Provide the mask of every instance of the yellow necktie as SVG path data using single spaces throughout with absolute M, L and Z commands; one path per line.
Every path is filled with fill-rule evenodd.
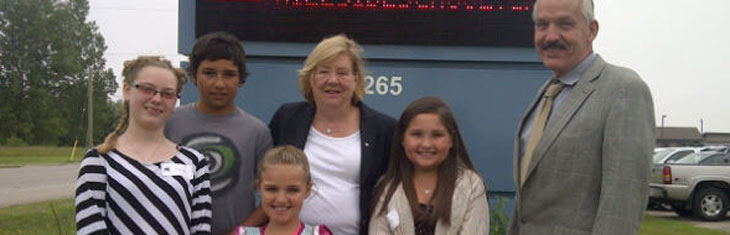
M 551 111 L 554 98 L 562 89 L 565 85 L 559 81 L 554 80 L 547 88 L 537 114 L 534 119 L 531 131 L 524 149 L 520 170 L 520 187 L 522 187 L 526 179 L 526 174 L 533 155 L 535 148 L 541 137 Z

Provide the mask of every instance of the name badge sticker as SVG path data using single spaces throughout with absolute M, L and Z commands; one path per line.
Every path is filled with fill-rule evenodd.
M 400 221 L 399 220 L 399 216 L 397 211 L 396 210 L 392 210 L 387 213 L 386 218 L 389 224 L 391 231 L 395 231 L 395 230 L 398 226 Z
M 171 163 L 162 163 L 160 167 L 161 167 L 162 175 L 165 176 L 180 176 L 187 180 L 189 180 L 193 179 L 194 175 L 194 170 L 192 166 L 187 165 L 183 164 Z

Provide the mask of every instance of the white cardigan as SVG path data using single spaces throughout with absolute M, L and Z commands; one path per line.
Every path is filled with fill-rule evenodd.
M 438 221 L 436 225 L 435 234 L 442 235 L 480 235 L 489 233 L 489 208 L 484 183 L 478 174 L 470 170 L 463 170 L 457 181 L 452 200 L 452 208 L 451 212 L 450 225 L 446 225 Z M 386 213 L 379 215 L 385 195 L 382 195 L 379 199 L 369 224 L 369 234 L 382 235 L 380 234 L 409 235 L 415 234 L 414 222 L 409 203 L 404 191 L 401 183 L 395 191 L 388 205 Z

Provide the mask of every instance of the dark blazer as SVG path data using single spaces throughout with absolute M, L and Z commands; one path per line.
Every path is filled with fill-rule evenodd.
M 374 186 L 379 178 L 387 168 L 393 133 L 396 123 L 395 119 L 372 109 L 361 102 L 357 105 L 360 111 L 361 160 L 360 177 L 360 234 L 367 234 L 369 217 L 369 206 Z M 274 114 L 269 125 L 275 146 L 288 144 L 303 149 L 307 139 L 312 123 L 316 108 L 313 104 L 305 102 L 296 102 L 283 104 Z
M 508 234 L 528 235 L 533 234 L 637 234 L 648 198 L 648 183 L 651 155 L 655 141 L 654 109 L 650 90 L 634 71 L 607 63 L 598 55 L 588 69 L 584 72 L 548 123 L 536 147 L 527 171 L 524 185 L 520 188 L 519 169 L 517 151 L 519 139 L 515 139 L 514 177 L 517 188 L 514 209 Z M 517 138 L 528 114 L 537 105 L 547 83 L 540 90 L 520 123 Z

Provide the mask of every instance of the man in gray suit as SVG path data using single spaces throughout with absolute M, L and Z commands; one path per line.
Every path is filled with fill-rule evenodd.
M 649 89 L 634 71 L 607 63 L 599 56 L 593 52 L 592 43 L 598 32 L 598 24 L 593 15 L 593 2 L 589 0 L 538 0 L 533 9 L 536 50 L 544 65 L 553 72 L 553 76 L 540 90 L 519 124 L 515 146 L 514 176 L 516 181 L 516 196 L 509 234 L 637 234 L 647 200 L 650 155 L 655 141 L 655 128 L 653 103 Z

